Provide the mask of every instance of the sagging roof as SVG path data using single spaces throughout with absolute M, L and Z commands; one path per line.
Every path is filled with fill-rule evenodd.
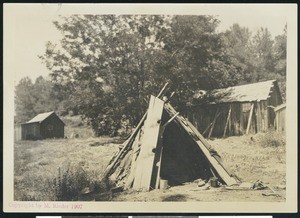
M 274 85 L 278 86 L 276 80 L 271 80 L 267 81 L 249 84 L 225 88 L 208 91 L 203 95 L 203 91 L 201 90 L 197 91 L 195 95 L 194 96 L 195 99 L 200 99 L 202 98 L 211 99 L 210 103 L 219 103 L 242 102 L 248 102 L 265 100 L 269 97 L 271 89 Z
M 24 124 L 39 122 L 40 123 L 50 116 L 52 114 L 56 112 L 52 111 L 50 112 L 42 113 L 37 115 L 33 118 Z

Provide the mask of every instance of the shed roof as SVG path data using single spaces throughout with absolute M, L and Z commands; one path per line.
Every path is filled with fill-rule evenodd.
M 28 123 L 33 123 L 38 122 L 40 123 L 50 116 L 52 114 L 56 112 L 52 111 L 50 112 L 42 113 L 37 115 L 33 118 L 27 122 L 26 121 L 26 125 Z
M 219 103 L 240 102 L 246 102 L 257 101 L 266 100 L 269 96 L 271 89 L 274 85 L 276 82 L 277 84 L 276 80 L 269 80 L 267 81 L 261 82 L 243 85 L 236 86 L 208 91 L 206 93 L 204 97 L 208 98 L 213 100 L 209 102 L 211 103 Z M 200 98 L 199 93 L 197 96 L 197 91 L 194 97 L 198 100 Z

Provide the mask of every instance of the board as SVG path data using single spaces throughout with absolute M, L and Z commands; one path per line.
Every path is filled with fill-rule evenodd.
M 133 189 L 140 190 L 149 191 L 151 187 L 150 187 L 153 170 L 154 164 L 155 150 L 156 150 L 159 138 L 159 133 L 161 126 L 161 122 L 164 105 L 164 103 L 161 99 L 151 96 L 149 106 L 148 113 L 145 121 L 144 128 L 144 133 L 141 139 L 141 145 L 140 153 L 138 157 L 136 167 L 135 176 L 133 184 Z

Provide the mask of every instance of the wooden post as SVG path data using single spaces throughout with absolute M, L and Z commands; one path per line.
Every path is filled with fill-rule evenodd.
M 227 128 L 231 114 L 231 104 L 230 106 L 227 118 L 224 131 L 223 136 L 224 137 L 225 137 L 227 129 Z
M 246 136 L 249 132 L 251 123 L 254 106 L 254 102 L 253 104 L 252 102 L 251 107 L 248 120 L 246 132 Z
M 212 125 L 209 133 L 208 138 L 210 138 L 213 130 L 214 128 L 214 126 L 219 115 L 219 109 L 218 107 L 216 114 L 212 123 Z

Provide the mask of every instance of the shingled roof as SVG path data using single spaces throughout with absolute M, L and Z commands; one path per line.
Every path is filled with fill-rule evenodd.
M 205 98 L 206 99 L 211 99 L 210 103 L 219 103 L 242 102 L 248 102 L 265 100 L 270 96 L 270 92 L 272 87 L 276 86 L 275 88 L 279 91 L 278 85 L 276 80 L 271 80 L 267 81 L 249 84 L 237 86 L 207 91 L 205 95 L 201 96 L 198 90 L 194 96 L 195 99 Z
M 50 112 L 42 113 L 37 115 L 33 118 L 27 122 L 25 123 L 33 123 L 38 122 L 40 123 L 50 116 L 50 115 L 54 113 L 54 111 L 52 111 Z

